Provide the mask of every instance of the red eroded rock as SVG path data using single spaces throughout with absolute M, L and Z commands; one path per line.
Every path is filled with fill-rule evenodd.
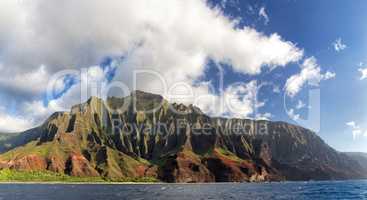
M 144 176 L 149 177 L 153 177 L 158 178 L 158 166 L 152 165 L 153 166 L 149 166 L 146 170 L 145 169 Z
M 0 169 L 4 169 L 9 167 L 8 162 L 0 160 Z
M 161 168 L 159 173 L 160 179 L 169 182 L 182 182 L 186 183 L 195 182 L 214 182 L 215 179 L 211 172 L 202 164 L 200 159 L 192 155 L 188 155 L 188 153 L 180 152 L 177 155 L 169 157 Z
M 47 169 L 54 172 L 59 173 L 64 173 L 65 169 L 65 161 L 58 157 L 54 156 L 48 159 L 48 167 Z
M 66 163 L 65 172 L 73 176 L 86 177 L 95 177 L 99 176 L 99 173 L 91 166 L 89 162 L 85 157 L 80 154 L 71 154 L 69 158 Z
M 145 172 L 147 171 L 148 167 L 144 165 L 140 165 L 138 166 L 137 166 L 135 170 L 136 170 L 137 175 L 140 177 L 145 176 Z
M 38 155 L 32 154 L 30 154 L 19 159 L 13 160 L 8 163 L 9 167 L 9 168 L 19 170 L 31 171 L 35 171 L 39 170 L 42 171 L 47 169 L 47 164 L 46 160 L 42 157 Z

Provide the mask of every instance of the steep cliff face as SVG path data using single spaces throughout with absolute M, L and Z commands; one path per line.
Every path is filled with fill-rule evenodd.
M 362 165 L 343 153 L 337 152 L 329 146 L 320 138 L 315 134 L 309 130 L 299 127 L 279 122 L 276 122 L 269 125 L 270 134 L 257 137 L 257 140 L 259 140 L 268 147 L 272 157 L 272 166 L 276 168 L 289 180 L 322 180 L 345 179 L 355 179 L 367 177 L 366 170 Z
M 303 128 L 280 122 L 258 121 L 243 119 L 210 118 L 194 106 L 187 106 L 180 104 L 171 104 L 158 95 L 135 91 L 130 96 L 123 98 L 109 98 L 106 102 L 94 97 L 82 104 L 74 106 L 69 113 L 55 113 L 41 126 L 3 141 L 8 146 L 1 149 L 4 153 L 0 155 L 0 167 L 22 170 L 47 170 L 77 176 L 100 176 L 113 180 L 120 180 L 125 177 L 154 177 L 162 181 L 171 182 L 202 182 L 291 180 L 330 179 L 361 178 L 365 176 L 365 171 L 359 163 L 345 155 L 337 152 L 324 143 L 319 137 L 310 131 Z
M 357 162 L 363 167 L 366 172 L 367 170 L 367 153 L 357 152 L 348 152 L 344 153 L 345 155 L 346 156 L 347 156 Z

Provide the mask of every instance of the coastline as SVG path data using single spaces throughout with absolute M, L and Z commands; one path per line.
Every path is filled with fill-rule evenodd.
M 320 180 L 298 181 L 284 181 L 262 182 L 215 182 L 193 183 L 178 183 L 156 182 L 107 182 L 109 181 L 102 182 L 104 181 L 98 182 L 76 182 L 48 181 L 0 181 L 0 185 L 19 185 L 17 184 L 26 185 L 31 185 L 35 184 L 40 185 L 203 185 L 201 184 L 210 185 L 216 185 L 239 184 L 269 184 L 296 183 L 301 183 L 324 182 L 334 182 L 357 181 L 367 181 L 367 179 L 346 179 L 344 180 Z
M 19 184 L 30 185 L 34 184 L 47 185 L 153 185 L 158 184 L 156 185 L 163 184 L 170 184 L 168 183 L 163 183 L 165 182 L 160 183 L 142 182 L 99 182 L 61 182 L 55 181 L 57 182 L 39 181 L 31 181 L 29 182 L 25 181 L 2 181 L 4 182 L 0 182 L 0 185 L 15 185 Z

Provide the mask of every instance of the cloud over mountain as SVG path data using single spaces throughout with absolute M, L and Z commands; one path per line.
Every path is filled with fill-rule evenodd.
M 250 27 L 238 26 L 238 21 L 228 18 L 219 7 L 214 7 L 204 0 L 175 0 L 155 1 L 143 0 L 129 1 L 125 0 L 117 1 L 82 0 L 50 1 L 45 0 L 25 1 L 2 0 L 0 4 L 0 63 L 2 67 L 0 77 L 0 89 L 5 92 L 1 98 L 6 99 L 12 98 L 21 104 L 20 108 L 33 108 L 46 115 L 61 104 L 73 104 L 80 100 L 80 87 L 84 80 L 78 80 L 73 84 L 67 87 L 61 84 L 60 88 L 65 89 L 58 98 L 45 103 L 43 97 L 50 77 L 61 70 L 70 69 L 77 69 L 94 66 L 100 69 L 102 77 L 98 77 L 103 84 L 108 84 L 107 71 L 101 66 L 97 66 L 105 57 L 123 58 L 117 65 L 114 80 L 122 81 L 131 88 L 132 84 L 133 71 L 137 69 L 153 70 L 163 77 L 167 85 L 171 86 L 178 82 L 186 84 L 193 88 L 195 95 L 204 95 L 218 97 L 219 95 L 210 90 L 210 85 L 203 82 L 194 83 L 197 78 L 205 74 L 205 67 L 209 58 L 215 62 L 228 64 L 235 73 L 253 75 L 261 73 L 264 68 L 273 69 L 277 67 L 283 67 L 290 63 L 299 61 L 303 56 L 303 50 L 291 42 L 284 39 L 277 33 L 267 35 Z M 156 88 L 161 88 L 159 80 L 149 78 L 146 74 L 139 79 L 139 87 L 152 92 L 163 93 Z M 299 89 L 305 79 L 295 77 L 296 85 L 292 87 L 294 91 Z M 249 94 L 236 98 L 241 103 L 245 103 L 245 109 L 252 111 L 243 100 Z M 27 109 L 18 109 L 18 114 L 24 114 Z M 26 115 L 30 118 L 39 118 L 34 116 Z

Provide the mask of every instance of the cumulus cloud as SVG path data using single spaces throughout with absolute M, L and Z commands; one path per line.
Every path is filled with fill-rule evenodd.
M 322 75 L 321 76 L 322 81 L 323 80 L 327 80 L 332 79 L 336 77 L 336 73 L 328 71 L 324 74 Z
M 54 112 L 63 111 L 70 111 L 71 106 L 84 102 L 91 96 L 97 96 L 101 98 L 105 98 L 104 94 L 100 93 L 103 87 L 107 87 L 108 81 L 105 74 L 108 73 L 99 66 L 93 66 L 81 72 L 76 78 L 76 83 L 71 86 L 63 95 L 58 98 L 49 98 L 46 104 L 43 99 L 22 102 L 18 106 L 18 113 L 11 115 L 7 114 L 6 108 L 0 109 L 0 120 L 5 121 L 0 123 L 0 127 L 4 127 L 4 131 L 16 132 L 39 125 Z M 66 86 L 59 81 L 64 79 L 57 79 L 55 83 L 56 89 L 59 90 Z M 9 122 L 10 126 L 5 126 L 6 122 Z
M 102 93 L 100 91 L 105 91 L 108 84 L 108 81 L 106 75 L 107 71 L 102 69 L 100 66 L 93 66 L 81 72 L 77 78 L 78 79 L 76 84 L 72 85 L 70 89 L 66 91 L 64 95 L 59 98 L 50 100 L 48 104 L 47 109 L 53 111 L 68 111 L 72 105 L 75 105 L 86 101 L 90 96 L 94 96 L 102 98 L 106 98 L 108 94 Z
M 320 81 L 335 78 L 336 74 L 332 72 L 327 71 L 325 74 L 321 74 L 321 69 L 317 62 L 317 61 L 314 57 L 310 57 L 310 58 L 305 59 L 301 66 L 301 72 L 292 76 L 286 81 L 285 88 L 286 92 L 288 96 L 293 97 L 301 90 L 303 86 L 307 83 L 312 86 L 319 86 Z
M 48 81 L 49 75 L 44 65 L 41 65 L 41 66 L 29 72 L 22 73 L 22 72 L 17 73 L 14 75 L 6 75 L 8 74 L 1 76 L 0 74 L 0 88 L 3 92 L 6 91 L 12 91 L 17 93 L 18 94 L 23 94 L 27 96 L 35 95 L 39 95 L 44 92 L 45 92 Z
M 361 74 L 360 80 L 363 80 L 367 78 L 367 68 L 359 68 L 358 70 Z
M 335 43 L 334 41 L 332 45 L 333 45 L 335 51 L 339 52 L 345 49 L 346 47 L 347 49 L 347 45 L 343 43 L 341 38 L 337 38 L 339 39 L 336 39 Z
M 83 0 L 76 2 L 71 0 L 54 2 L 44 0 L 32 1 L 26 1 L 21 5 L 16 1 L 5 0 L 5 5 L 1 5 L 1 11 L 17 7 L 16 11 L 3 18 L 15 18 L 15 25 L 27 32 L 15 33 L 8 42 L 14 44 L 5 49 L 5 64 L 24 67 L 23 63 L 27 63 L 30 68 L 42 63 L 51 68 L 59 69 L 68 66 L 88 66 L 94 64 L 107 55 L 119 55 L 127 52 L 136 47 L 143 52 L 147 47 L 151 51 L 159 51 L 151 54 L 157 55 L 157 59 L 166 57 L 167 51 L 173 51 L 178 58 L 185 55 L 192 59 L 202 53 L 204 58 L 208 56 L 219 62 L 227 62 L 233 64 L 237 70 L 249 73 L 259 73 L 262 65 L 284 65 L 289 62 L 296 61 L 302 56 L 302 52 L 293 44 L 284 40 L 277 34 L 266 36 L 250 28 L 235 29 L 235 22 L 225 17 L 219 9 L 209 7 L 205 1 L 189 0 L 182 2 L 177 0 L 159 1 L 138 0 L 132 2 L 127 0 L 102 2 L 96 0 L 92 1 Z M 17 17 L 17 13 L 24 13 L 25 17 Z M 10 32 L 1 26 L 2 32 Z M 68 10 L 68 16 L 63 12 Z M 10 24 L 5 19 L 4 24 Z M 23 54 L 18 54 L 20 49 Z M 167 58 L 163 62 L 167 62 Z
M 288 116 L 293 120 L 296 121 L 300 119 L 300 114 L 295 113 L 295 111 L 292 107 L 292 109 L 289 109 L 287 112 Z
M 258 100 L 257 96 L 261 86 L 255 80 L 247 83 L 240 83 L 231 85 L 225 89 L 224 93 L 218 94 L 209 94 L 204 92 L 202 97 L 198 96 L 200 97 L 193 103 L 197 106 L 201 108 L 205 112 L 213 116 L 220 116 L 241 118 L 248 117 L 255 118 L 259 118 L 263 119 L 271 117 L 271 114 L 264 113 L 259 113 L 258 109 L 264 106 L 265 102 Z
M 31 120 L 18 115 L 12 115 L 5 112 L 5 108 L 4 107 L 0 107 L 0 132 L 4 132 L 8 133 L 9 132 L 15 132 L 22 131 L 28 128 L 32 127 L 33 124 Z
M 367 130 L 363 131 L 361 127 L 358 125 L 357 124 L 355 121 L 349 121 L 351 122 L 347 122 L 346 125 L 352 128 L 353 139 L 357 139 L 358 137 L 363 136 L 367 137 Z
M 23 131 L 33 126 L 33 125 L 32 121 L 21 116 L 15 116 L 4 113 L 0 113 L 0 131 L 3 132 L 8 133 Z
M 264 24 L 266 25 L 268 24 L 270 20 L 266 11 L 265 7 L 261 7 L 259 10 L 258 14 L 260 18 L 262 18 L 264 20 Z
M 303 56 L 303 50 L 299 48 L 293 43 L 284 39 L 277 33 L 266 35 L 249 27 L 237 27 L 237 21 L 226 17 L 219 8 L 209 6 L 205 0 L 166 0 L 158 1 L 142 0 L 130 1 L 126 0 L 116 1 L 80 0 L 50 1 L 46 0 L 24 1 L 2 0 L 0 4 L 0 43 L 2 67 L 0 77 L 0 88 L 7 88 L 7 93 L 19 98 L 21 92 L 27 96 L 24 100 L 24 113 L 27 107 L 36 109 L 33 113 L 50 113 L 49 109 L 44 112 L 39 95 L 44 91 L 49 77 L 60 70 L 69 69 L 79 69 L 83 67 L 89 67 L 93 74 L 102 76 L 96 78 L 104 84 L 108 83 L 100 69 L 93 67 L 106 57 L 124 57 L 116 72 L 115 80 L 124 82 L 131 88 L 133 84 L 134 70 L 144 70 L 156 73 L 165 80 L 165 85 L 171 86 L 178 82 L 192 86 L 196 93 L 218 98 L 204 83 L 194 84 L 195 80 L 204 74 L 207 60 L 211 59 L 218 64 L 223 63 L 230 65 L 234 72 L 253 75 L 261 73 L 263 68 L 273 68 L 299 61 Z M 73 85 L 64 92 L 60 98 L 51 100 L 45 108 L 64 108 L 80 101 L 80 92 L 77 88 L 85 83 L 80 79 L 78 84 Z M 140 73 L 137 88 L 162 94 L 162 82 L 155 77 L 148 77 L 155 73 Z M 243 117 L 254 111 L 246 108 L 250 103 L 238 95 L 231 95 L 239 99 L 235 103 L 243 106 Z M 230 88 L 225 91 L 226 96 L 233 90 L 241 92 L 249 88 Z M 65 86 L 60 81 L 57 88 L 61 91 L 65 90 Z M 14 81 L 8 78 L 16 76 Z M 34 118 L 43 118 L 34 114 Z M 266 14 L 264 8 L 262 15 Z
M 253 113 L 255 108 L 260 107 L 265 104 L 257 101 L 257 92 L 258 88 L 257 83 L 256 81 L 252 81 L 245 85 L 244 84 L 234 85 L 227 88 L 224 94 L 224 97 L 226 102 L 226 106 L 228 110 L 225 111 L 228 113 L 234 113 L 239 117 L 243 117 Z

